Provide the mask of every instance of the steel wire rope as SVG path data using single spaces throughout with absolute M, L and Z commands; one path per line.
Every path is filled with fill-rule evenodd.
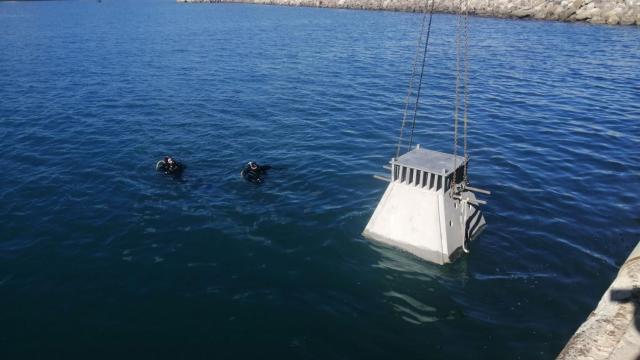
M 409 104 L 409 101 L 413 93 L 413 87 L 416 71 L 416 67 L 421 51 L 422 47 L 421 46 L 424 35 L 426 21 L 427 15 L 426 11 L 423 17 L 422 16 L 421 29 L 417 41 L 415 53 L 412 66 L 412 71 L 409 83 L 407 94 L 405 98 L 404 103 L 403 117 L 399 136 L 398 141 L 396 148 L 395 159 L 399 156 L 400 149 L 402 144 L 403 137 L 407 116 Z
M 419 78 L 417 91 L 415 103 L 414 107 L 414 111 L 411 130 L 409 143 L 408 147 L 408 151 L 410 151 L 412 146 L 415 128 L 418 107 L 421 93 L 422 83 L 424 75 L 424 67 L 427 59 L 428 47 L 432 22 L 435 0 L 431 0 L 431 5 L 429 9 L 429 18 L 427 27 L 427 31 L 423 53 L 420 76 Z

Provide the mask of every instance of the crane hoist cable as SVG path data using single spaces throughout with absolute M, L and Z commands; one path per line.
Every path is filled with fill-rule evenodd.
M 426 11 L 422 19 L 421 28 L 417 43 L 416 50 L 412 67 L 412 73 L 409 83 L 407 95 L 404 102 L 403 118 L 397 145 L 395 157 L 398 158 L 403 141 L 403 137 L 409 111 L 409 107 L 410 101 L 413 96 L 415 77 L 416 79 L 418 61 L 421 61 L 419 78 L 415 100 L 413 103 L 413 112 L 411 132 L 408 150 L 410 150 L 412 144 L 419 101 L 424 73 L 424 69 L 427 57 L 429 40 L 434 8 L 435 0 L 431 0 L 430 5 L 428 1 Z
M 469 6 L 469 0 L 459 0 L 457 4 L 456 31 L 456 59 L 455 68 L 456 76 L 453 121 L 454 135 L 453 154 L 454 169 L 458 169 L 458 158 L 459 120 L 462 116 L 463 155 L 465 164 L 462 176 L 462 182 L 463 186 L 468 184 L 468 117 L 469 89 L 468 82 L 469 60 L 469 28 L 468 24 Z M 411 130 L 409 136 L 407 151 L 412 149 L 418 110 L 427 59 L 428 51 L 435 0 L 427 0 L 425 12 L 422 20 L 412 67 L 412 71 L 407 94 L 404 103 L 403 117 L 395 155 L 396 159 L 400 154 L 400 150 L 403 146 L 405 126 L 407 126 L 408 114 L 412 109 Z M 457 192 L 458 175 L 456 170 L 451 182 L 451 187 Z M 415 99 L 410 110 L 410 103 L 414 95 L 415 86 Z M 417 75 L 417 87 L 415 84 Z
M 417 40 L 416 49 L 412 66 L 412 71 L 409 83 L 408 88 L 407 94 L 404 101 L 404 106 L 402 122 L 396 148 L 396 152 L 395 157 L 398 158 L 400 150 L 402 144 L 404 128 L 406 123 L 410 98 L 412 97 L 414 81 L 416 73 L 416 67 L 419 57 L 421 53 L 422 43 L 424 35 L 425 27 L 427 16 L 426 11 L 425 14 L 422 18 L 421 29 L 419 36 Z
M 429 17 L 426 36 L 424 49 L 423 54 L 420 74 L 415 102 L 410 137 L 408 148 L 409 151 L 412 145 L 417 115 L 418 108 L 421 92 L 424 73 L 424 69 L 427 57 L 430 34 L 433 15 L 433 11 L 435 0 L 431 0 L 431 5 L 429 9 Z

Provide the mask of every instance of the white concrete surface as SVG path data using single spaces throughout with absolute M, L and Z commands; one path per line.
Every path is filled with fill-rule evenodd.
M 602 297 L 597 307 L 575 333 L 557 358 L 561 360 L 587 359 L 592 360 L 608 359 L 623 360 L 640 360 L 640 242 L 625 262 L 621 267 L 617 276 Z

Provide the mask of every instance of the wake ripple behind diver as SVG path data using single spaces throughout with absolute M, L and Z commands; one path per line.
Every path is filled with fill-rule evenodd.
M 259 184 L 264 182 L 264 178 L 267 174 L 267 171 L 272 168 L 270 165 L 260 165 L 253 161 L 249 161 L 251 162 L 247 163 L 241 172 L 241 176 L 246 180 L 250 182 L 255 184 Z

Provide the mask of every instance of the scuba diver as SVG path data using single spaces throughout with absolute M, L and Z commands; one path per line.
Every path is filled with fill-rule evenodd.
M 272 167 L 268 165 L 258 165 L 256 162 L 252 161 L 247 163 L 244 168 L 241 172 L 241 176 L 246 180 L 250 182 L 258 184 L 263 182 L 263 178 L 266 173 Z
M 178 162 L 169 156 L 165 156 L 163 160 L 158 161 L 156 165 L 156 170 L 161 171 L 168 175 L 173 175 L 180 176 L 185 167 L 184 165 Z

